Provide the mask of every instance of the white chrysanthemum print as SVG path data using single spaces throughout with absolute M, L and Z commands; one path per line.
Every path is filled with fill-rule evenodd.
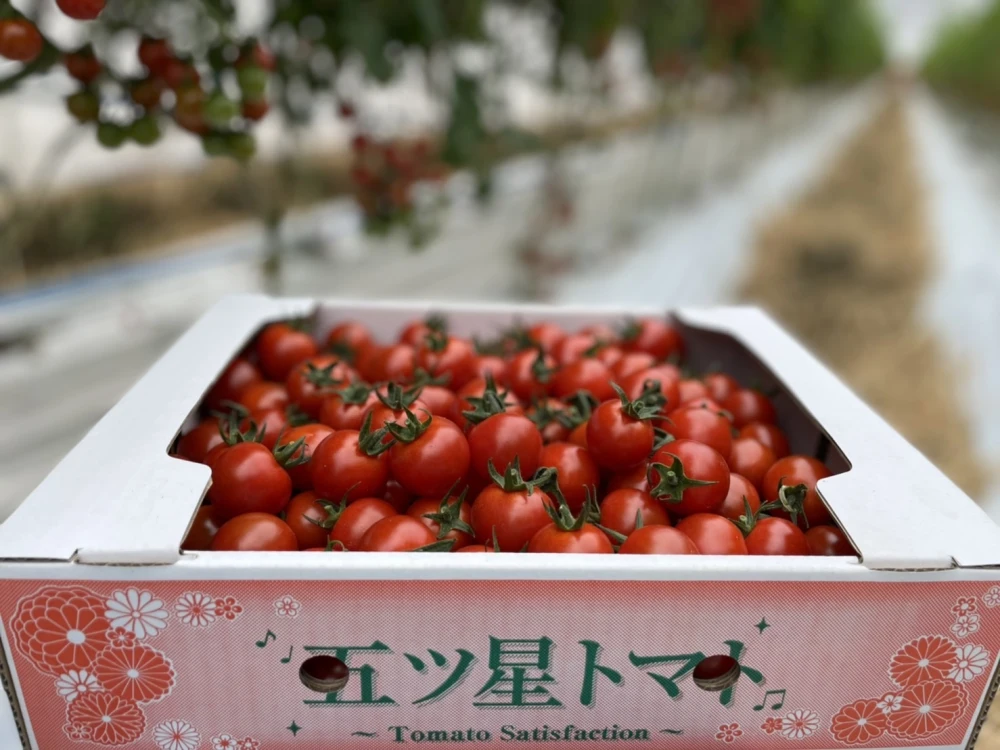
M 955 622 L 951 628 L 952 632 L 959 638 L 965 637 L 978 631 L 980 627 L 978 614 L 971 613 L 957 617 Z
M 70 670 L 69 672 L 60 676 L 56 682 L 57 693 L 68 702 L 71 702 L 83 694 L 101 691 L 102 687 L 96 677 L 86 670 Z
M 301 604 L 291 596 L 285 595 L 276 600 L 274 603 L 276 614 L 281 617 L 294 618 L 298 617 L 301 608 Z
M 121 627 L 134 633 L 138 639 L 155 636 L 166 626 L 169 615 L 162 601 L 155 598 L 151 592 L 130 588 L 123 591 L 116 591 L 106 603 L 107 609 L 105 616 L 110 620 L 112 627 Z
M 988 651 L 982 646 L 969 644 L 960 646 L 956 649 L 957 664 L 948 674 L 948 678 L 960 683 L 969 682 L 985 672 L 990 663 L 990 657 Z
M 229 734 L 224 734 L 212 738 L 212 750 L 236 750 L 238 746 L 238 740 Z
M 992 608 L 1000 607 L 1000 586 L 993 586 L 981 597 L 985 607 Z
M 185 721 L 175 720 L 168 720 L 157 725 L 153 731 L 153 739 L 160 750 L 197 750 L 201 737 L 191 724 Z
M 203 592 L 186 592 L 178 598 L 174 608 L 178 618 L 182 623 L 193 627 L 204 628 L 212 624 L 216 619 L 214 598 Z
M 815 733 L 819 726 L 819 718 L 816 712 L 800 709 L 791 712 L 783 718 L 782 723 L 781 734 L 788 739 L 801 739 L 810 736 Z

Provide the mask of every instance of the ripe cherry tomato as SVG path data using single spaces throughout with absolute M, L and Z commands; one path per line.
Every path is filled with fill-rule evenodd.
M 689 401 L 682 403 L 680 408 L 691 408 L 704 409 L 721 415 L 729 421 L 727 414 L 720 405 L 714 400 L 708 397 L 700 397 Z
M 665 502 L 669 510 L 677 515 L 685 516 L 701 512 L 715 512 L 728 494 L 730 474 L 727 464 L 721 455 L 709 446 L 692 440 L 680 439 L 667 444 L 656 451 L 650 462 L 650 474 L 651 494 Z
M 772 450 L 753 438 L 736 438 L 732 442 L 728 460 L 731 471 L 742 475 L 752 482 L 754 486 L 760 488 L 765 474 L 774 463 L 776 458 Z
M 501 383 L 506 382 L 507 374 L 507 364 L 505 360 L 499 356 L 489 355 L 481 355 L 476 357 L 475 368 L 475 378 L 484 378 L 488 375 L 492 376 L 495 382 Z
M 429 326 L 428 321 L 420 320 L 414 320 L 407 324 L 401 331 L 398 339 L 399 343 L 403 343 L 415 348 L 420 346 L 425 337 L 430 334 L 436 332 L 442 332 L 443 328 L 437 322 L 432 320 Z
M 804 533 L 810 550 L 810 554 L 818 556 L 856 556 L 856 553 L 843 531 L 837 527 L 826 525 L 813 526 Z
M 319 421 L 336 430 L 350 429 L 359 430 L 363 422 L 365 413 L 372 407 L 379 402 L 377 392 L 364 384 L 355 384 L 339 391 L 325 398 L 320 408 Z
M 624 356 L 625 352 L 619 347 L 615 345 L 610 345 L 600 348 L 594 357 L 603 363 L 614 373 L 614 367 L 617 363 Z
M 19 18 L 0 20 L 0 57 L 22 62 L 29 62 L 35 59 L 41 54 L 44 44 L 43 39 L 36 26 L 28 20 Z
M 616 382 L 620 383 L 630 376 L 636 373 L 653 368 L 656 362 L 655 357 L 647 352 L 639 351 L 630 351 L 624 353 L 611 367 L 613 376 Z
M 556 468 L 557 472 L 557 484 L 570 510 L 577 514 L 583 507 L 588 495 L 592 498 L 596 498 L 601 478 L 599 468 L 590 453 L 585 449 L 569 443 L 559 442 L 545 445 L 540 452 L 539 466 Z
M 611 325 L 604 323 L 596 323 L 585 326 L 580 329 L 579 333 L 589 335 L 593 337 L 598 341 L 606 345 L 618 342 L 619 338 L 619 334 Z
M 213 518 L 211 506 L 202 504 L 197 511 L 181 548 L 188 551 L 202 551 L 209 550 L 219 527 Z
M 196 462 L 203 463 L 209 451 L 225 442 L 220 431 L 218 421 L 214 419 L 206 419 L 179 438 L 177 445 L 177 454 Z
M 738 473 L 733 472 L 730 476 L 730 486 L 726 498 L 716 512 L 732 521 L 737 521 L 746 514 L 744 497 L 749 504 L 752 513 L 756 513 L 761 505 L 760 497 L 757 489 L 747 478 Z
M 487 381 L 483 378 L 474 378 L 456 392 L 457 400 L 452 411 L 451 420 L 466 432 L 472 427 L 464 415 L 464 411 L 474 411 L 473 405 L 469 399 L 482 398 L 487 388 Z M 508 414 L 522 414 L 523 410 L 514 393 L 508 392 L 500 392 Z
M 545 353 L 551 353 L 560 342 L 567 336 L 566 332 L 559 326 L 550 322 L 541 322 L 535 324 L 528 328 L 527 333 L 528 338 L 542 349 Z
M 578 332 L 564 336 L 553 348 L 551 353 L 558 365 L 565 366 L 584 358 L 586 354 L 597 349 L 601 343 L 595 335 L 585 332 Z
M 570 428 L 557 417 L 564 412 L 564 404 L 560 400 L 552 398 L 542 398 L 534 401 L 525 413 L 538 426 L 543 438 L 544 443 L 548 444 L 558 442 L 564 442 L 569 438 Z
M 477 541 L 489 545 L 495 540 L 500 550 L 506 552 L 520 552 L 538 530 L 552 522 L 547 509 L 555 506 L 549 496 L 541 490 L 527 487 L 514 472 L 507 472 L 503 486 L 495 483 L 485 488 L 474 500 L 471 510 L 471 518 Z
M 372 335 L 366 326 L 360 322 L 348 320 L 334 326 L 328 334 L 326 340 L 326 345 L 334 354 L 355 362 L 361 351 L 372 345 L 373 341 Z
M 305 459 L 304 463 L 299 463 L 286 469 L 293 483 L 294 488 L 298 490 L 307 490 L 312 488 L 311 468 L 310 464 L 312 455 L 318 445 L 330 435 L 334 433 L 334 429 L 322 424 L 311 423 L 305 425 L 289 428 L 284 431 L 277 442 L 277 446 L 279 450 L 283 447 L 294 445 L 300 439 L 304 440 L 303 446 L 291 454 L 290 458 L 296 461 Z
M 256 411 L 272 409 L 283 409 L 290 404 L 288 393 L 284 385 L 271 382 L 260 381 L 250 383 L 240 391 L 239 397 L 237 402 L 250 411 Z
M 442 386 L 436 385 L 426 385 L 420 391 L 419 399 L 434 416 L 449 418 L 453 412 L 457 401 L 457 397 L 454 392 Z
M 626 537 L 630 536 L 636 529 L 640 518 L 643 526 L 670 526 L 670 519 L 662 503 L 653 498 L 648 492 L 634 489 L 618 489 L 608 493 L 601 502 L 600 511 L 601 525 Z
M 374 435 L 368 434 L 362 440 L 362 433 L 352 430 L 336 431 L 324 440 L 314 449 L 310 463 L 314 490 L 322 497 L 337 500 L 346 497 L 348 501 L 381 495 L 389 478 L 388 457 L 384 452 L 372 456 L 368 451 L 377 451 L 377 447 L 369 445 L 373 438 L 378 442 Z
M 681 379 L 678 384 L 680 404 L 685 404 L 691 401 L 704 398 L 709 398 L 709 391 L 706 385 L 699 380 L 691 379 Z
M 531 477 L 538 468 L 543 442 L 541 434 L 532 421 L 523 415 L 503 413 L 491 416 L 477 425 L 469 432 L 468 441 L 471 457 L 471 466 L 479 476 L 485 479 L 490 478 L 489 463 L 491 462 L 497 471 L 503 472 L 515 459 L 519 459 L 522 476 Z
M 161 76 L 164 72 L 168 62 L 174 58 L 166 41 L 164 40 L 145 37 L 141 41 L 138 48 L 138 59 L 152 75 Z
M 234 517 L 220 527 L 213 540 L 211 547 L 211 551 L 297 551 L 299 547 L 295 534 L 287 524 L 275 515 L 257 512 L 249 512 Z
M 607 536 L 596 525 L 589 523 L 583 523 L 579 529 L 571 530 L 563 529 L 556 523 L 550 523 L 534 534 L 529 542 L 527 551 L 533 553 L 605 554 L 611 554 L 615 551 Z
M 262 376 L 257 367 L 245 358 L 239 357 L 230 362 L 205 396 L 203 404 L 206 409 L 220 411 L 226 408 L 225 402 L 238 402 L 244 390 L 250 385 L 262 381 Z
M 342 544 L 348 550 L 358 550 L 365 534 L 375 523 L 386 518 L 398 515 L 396 510 L 386 501 L 376 498 L 362 498 L 348 504 L 341 511 L 330 531 L 330 541 Z
M 573 396 L 579 391 L 586 391 L 593 395 L 596 400 L 601 402 L 617 397 L 611 385 L 612 376 L 609 368 L 599 360 L 591 358 L 584 358 L 572 362 L 562 367 L 552 376 L 551 387 L 551 395 L 565 399 Z
M 390 477 L 383 495 L 383 499 L 395 508 L 400 513 L 405 513 L 410 506 L 415 497 L 396 480 Z
M 318 418 L 319 412 L 324 400 L 335 393 L 338 389 L 345 387 L 357 374 L 349 365 L 330 355 L 317 355 L 306 359 L 295 365 L 286 378 L 285 385 L 290 401 L 298 406 L 301 410 L 314 419 Z
M 701 554 L 724 555 L 743 555 L 748 554 L 747 547 L 742 534 L 735 524 L 723 516 L 712 513 L 698 513 L 686 517 L 678 521 L 676 528 L 686 534 L 694 543 Z
M 625 472 L 614 474 L 608 481 L 606 489 L 608 493 L 621 489 L 636 489 L 645 492 L 649 492 L 648 461 L 645 461 L 635 467 Z
M 358 547 L 358 551 L 372 552 L 376 551 L 391 552 L 412 551 L 434 543 L 436 539 L 432 531 L 420 521 L 409 516 L 399 515 L 394 515 L 376 522 L 365 533 Z
M 288 418 L 286 410 L 281 408 L 250 411 L 247 417 L 240 421 L 239 430 L 246 432 L 256 425 L 260 442 L 270 450 L 274 449 L 279 439 L 288 426 Z
M 318 498 L 315 492 L 307 491 L 294 496 L 291 500 L 285 512 L 285 521 L 292 530 L 298 541 L 298 549 L 303 550 L 325 546 L 329 536 L 329 530 L 320 525 L 327 520 L 328 514 L 324 507 L 317 502 Z
M 653 356 L 658 360 L 664 360 L 671 356 L 682 352 L 683 343 L 679 332 L 665 321 L 657 318 L 647 318 L 636 321 L 632 321 L 626 327 L 622 340 L 625 347 L 633 351 L 645 352 Z
M 285 323 L 274 323 L 264 328 L 258 336 L 255 347 L 261 369 L 266 377 L 275 381 L 284 381 L 293 367 L 304 360 L 317 354 L 317 345 L 308 334 L 298 330 Z
M 601 468 L 616 472 L 621 472 L 640 464 L 647 459 L 652 451 L 655 438 L 654 426 L 645 415 L 642 405 L 617 398 L 602 403 L 593 412 L 588 422 L 587 433 L 588 450 Z
M 749 555 L 810 555 L 810 549 L 804 532 L 785 518 L 769 517 L 758 520 L 756 525 L 746 538 L 746 545 Z
M 553 373 L 556 366 L 555 361 L 552 357 L 534 349 L 529 349 L 514 354 L 507 360 L 505 385 L 519 398 L 527 402 L 535 398 L 541 398 L 547 395 L 551 386 Z
M 98 17 L 103 10 L 106 4 L 106 0 L 56 0 L 56 3 L 60 10 L 69 17 L 78 20 L 92 20 Z
M 709 446 L 723 456 L 729 456 L 732 446 L 731 425 L 727 419 L 716 412 L 703 408 L 688 406 L 683 406 L 668 414 L 668 421 L 664 426 L 674 438 L 693 440 Z
M 479 544 L 471 544 L 455 550 L 453 552 L 470 553 L 492 553 L 497 552 L 490 546 Z
M 284 510 L 291 498 L 292 481 L 269 449 L 259 443 L 247 442 L 229 446 L 219 454 L 212 464 L 212 482 L 208 494 L 216 520 L 225 521 L 239 515 L 254 512 L 277 514 Z
M 777 460 L 788 456 L 790 451 L 788 441 L 781 429 L 772 424 L 750 423 L 740 429 L 739 437 L 749 437 L 757 440 L 768 447 L 774 452 Z
M 717 402 L 721 403 L 725 401 L 730 394 L 740 389 L 740 385 L 738 381 L 731 376 L 724 373 L 712 373 L 703 377 L 703 381 L 708 390 L 708 395 Z
M 420 496 L 441 497 L 466 476 L 470 466 L 470 445 L 462 431 L 447 418 L 433 416 L 423 419 L 413 417 L 396 434 L 397 440 L 389 452 L 389 466 L 392 476 L 411 493 Z
M 384 400 L 379 400 L 367 408 L 363 416 L 363 422 L 370 414 L 372 419 L 371 429 L 376 430 L 391 424 L 402 426 L 408 421 L 407 408 L 419 419 L 423 420 L 432 415 L 430 409 L 419 399 L 411 401 L 409 396 L 396 392 L 391 395 L 381 394 Z M 383 442 L 391 442 L 392 436 L 387 434 Z
M 571 431 L 568 440 L 572 444 L 577 445 L 583 448 L 588 448 L 587 434 L 588 422 L 583 422 Z
M 787 488 L 805 484 L 806 492 L 803 505 L 805 517 L 809 527 L 820 525 L 832 525 L 833 519 L 815 488 L 818 481 L 830 475 L 830 470 L 821 462 L 811 457 L 794 455 L 777 460 L 766 473 L 760 487 L 763 500 L 770 501 L 777 499 L 779 483 Z M 774 515 L 783 516 L 784 512 L 776 509 Z M 803 519 L 799 518 L 799 524 L 805 526 Z
M 453 550 L 458 550 L 473 543 L 473 536 L 462 529 L 463 525 L 471 528 L 471 506 L 459 496 L 449 496 L 444 504 L 438 499 L 426 498 L 417 500 L 410 506 L 406 513 L 410 516 L 419 520 L 429 528 L 436 539 L 450 539 L 454 540 Z M 442 535 L 442 521 L 447 529 Z
M 619 549 L 619 554 L 699 554 L 698 550 L 693 541 L 682 532 L 670 526 L 661 526 L 649 525 L 633 531 Z
M 476 355 L 471 345 L 467 340 L 442 334 L 432 334 L 425 337 L 417 349 L 416 364 L 432 377 L 447 377 L 449 388 L 458 389 L 476 376 Z
M 79 51 L 66 54 L 63 59 L 64 66 L 71 77 L 83 83 L 91 83 L 101 75 L 104 68 L 91 49 L 87 48 Z
M 416 351 L 413 347 L 406 344 L 396 344 L 381 349 L 373 355 L 374 359 L 370 366 L 374 374 L 368 379 L 390 381 L 401 383 L 408 383 L 412 381 L 416 363 Z
M 664 408 L 664 414 L 680 404 L 680 400 L 678 388 L 679 374 L 675 367 L 671 365 L 660 365 L 658 366 L 635 372 L 625 378 L 619 384 L 630 399 L 639 399 L 648 383 L 654 383 L 659 385 L 661 393 L 666 400 Z
M 734 427 L 741 428 L 750 423 L 757 422 L 771 424 L 777 420 L 775 409 L 769 398 L 759 391 L 753 389 L 741 388 L 731 393 L 721 401 L 723 408 L 731 414 Z

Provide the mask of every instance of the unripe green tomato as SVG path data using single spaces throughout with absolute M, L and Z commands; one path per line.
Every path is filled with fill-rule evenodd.
M 205 154 L 212 157 L 223 156 L 229 154 L 227 138 L 224 134 L 216 133 L 209 133 L 202 137 L 202 144 Z
M 210 125 L 220 129 L 229 126 L 232 120 L 240 114 L 240 105 L 219 92 L 212 95 L 204 105 L 203 111 L 203 115 L 205 119 Z
M 255 65 L 250 65 L 239 69 L 237 75 L 240 88 L 243 94 L 244 98 L 254 100 L 263 98 L 266 92 L 269 76 L 267 71 Z
M 98 124 L 97 133 L 97 138 L 100 144 L 106 148 L 111 149 L 116 149 L 123 145 L 128 136 L 128 132 L 126 128 L 112 123 L 102 122 Z
M 228 152 L 234 158 L 241 161 L 246 161 L 253 157 L 256 152 L 256 141 L 253 135 L 246 133 L 231 133 L 228 137 Z
M 149 146 L 154 144 L 160 139 L 161 131 L 159 124 L 156 118 L 152 116 L 145 116 L 132 123 L 129 132 L 130 137 L 138 144 L 144 146 Z
M 68 112 L 79 122 L 82 123 L 92 122 L 98 120 L 100 109 L 100 102 L 98 96 L 94 93 L 90 91 L 79 91 L 68 96 L 66 100 Z

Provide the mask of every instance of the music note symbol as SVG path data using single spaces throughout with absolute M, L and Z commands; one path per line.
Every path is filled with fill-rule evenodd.
M 264 648 L 271 640 L 276 640 L 276 635 L 272 631 L 268 630 L 264 639 L 260 641 L 255 642 L 256 647 L 260 648 Z
M 781 696 L 771 707 L 771 710 L 778 710 L 782 708 L 785 701 L 786 692 L 785 688 L 780 690 L 768 690 L 765 694 L 760 705 L 753 706 L 753 710 L 758 711 L 763 710 L 768 700 L 769 696 Z
M 290 662 L 294 648 L 293 646 L 290 648 L 288 657 L 282 658 L 280 660 L 281 663 L 286 664 Z

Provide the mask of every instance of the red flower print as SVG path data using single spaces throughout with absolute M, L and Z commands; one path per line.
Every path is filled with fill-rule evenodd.
M 106 690 L 128 700 L 143 703 L 159 700 L 169 694 L 173 686 L 175 674 L 170 661 L 160 652 L 148 646 L 141 644 L 130 648 L 120 649 L 106 649 L 96 660 L 93 667 L 94 673 Z
M 960 597 L 950 611 L 958 615 L 966 615 L 977 611 L 977 598 L 974 596 L 970 597 Z
M 14 639 L 19 650 L 43 673 L 58 676 L 69 671 L 86 669 L 107 643 L 108 620 L 104 616 L 104 601 L 92 592 L 82 587 L 61 588 L 57 587 L 45 587 L 34 595 L 20 601 L 12 623 Z
M 122 627 L 108 629 L 107 637 L 109 646 L 113 648 L 128 648 L 136 645 L 137 639 L 134 633 Z
M 781 730 L 783 725 L 782 719 L 774 717 L 766 719 L 764 723 L 761 725 L 761 729 L 768 734 L 772 734 Z
M 246 737 L 238 742 L 237 746 L 237 750 L 259 750 L 260 744 L 258 741 L 249 737 Z
M 145 717 L 141 709 L 133 702 L 107 692 L 97 692 L 82 696 L 70 704 L 67 713 L 70 727 L 77 726 L 83 731 L 89 732 L 89 741 L 100 745 L 117 746 L 132 743 L 142 735 L 145 729 Z
M 965 711 L 967 704 L 967 697 L 964 687 L 952 681 L 933 681 L 912 686 L 903 691 L 900 709 L 887 715 L 890 733 L 905 739 L 916 739 L 928 737 L 942 731 L 956 722 Z
M 63 728 L 65 733 L 71 740 L 78 741 L 83 741 L 90 738 L 90 730 L 88 727 L 78 723 L 67 723 Z
M 950 639 L 936 636 L 923 636 L 903 646 L 892 658 L 889 669 L 889 674 L 893 681 L 902 688 L 933 680 L 944 679 L 955 666 L 957 660 L 956 653 L 956 645 Z
M 230 596 L 222 598 L 215 599 L 215 616 L 224 617 L 229 620 L 234 620 L 243 611 L 242 607 L 234 597 Z
M 738 723 L 731 723 L 733 724 L 722 725 L 719 727 L 719 731 L 715 736 L 717 740 L 727 743 L 731 743 L 744 733 L 740 728 Z
M 859 700 L 845 706 L 831 719 L 831 731 L 836 739 L 847 745 L 859 745 L 864 744 L 882 735 L 887 727 L 888 721 L 886 715 L 878 705 L 878 700 Z

